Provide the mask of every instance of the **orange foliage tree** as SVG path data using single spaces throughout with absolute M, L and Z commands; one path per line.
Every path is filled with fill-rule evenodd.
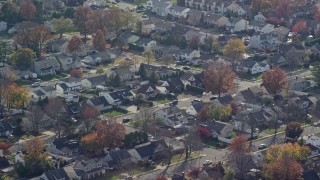
M 69 41 L 67 49 L 68 49 L 68 51 L 72 53 L 80 51 L 83 44 L 82 40 L 78 37 L 76 36 L 72 36 L 72 37 Z
M 70 76 L 80 78 L 84 75 L 83 74 L 82 70 L 78 69 L 72 69 L 70 72 Z
M 20 5 L 20 13 L 25 19 L 30 20 L 33 16 L 36 11 L 36 7 L 33 2 L 32 0 L 22 0 L 24 1 L 19 1 L 21 2 Z
M 264 73 L 262 77 L 263 81 L 261 85 L 265 87 L 267 91 L 275 96 L 277 96 L 287 84 L 287 78 L 285 73 L 281 68 L 277 67 L 274 67 L 276 68 L 271 69 Z
M 296 22 L 294 26 L 292 28 L 292 32 L 298 32 L 296 33 L 305 32 L 307 29 L 306 22 L 302 20 L 301 20 L 297 22 Z
M 82 118 L 84 123 L 86 127 L 86 130 L 89 131 L 92 126 L 93 124 L 94 126 L 95 120 L 100 114 L 100 111 L 96 108 L 92 106 L 88 106 L 90 105 L 84 107 L 81 113 L 82 113 Z

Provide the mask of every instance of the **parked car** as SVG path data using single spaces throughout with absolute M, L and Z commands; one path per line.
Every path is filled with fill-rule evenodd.
M 199 99 L 195 99 L 191 102 L 194 103 L 203 102 Z
M 212 164 L 213 162 L 210 160 L 205 160 L 203 164 L 203 166 L 207 166 Z
M 210 100 L 214 100 L 218 98 L 218 96 L 214 95 L 215 96 L 211 96 L 210 99 Z
M 40 82 L 35 82 L 30 86 L 35 87 L 36 87 L 40 86 Z
M 174 106 L 178 104 L 178 100 L 175 100 L 171 102 L 170 105 L 170 106 Z
M 127 123 L 131 121 L 131 118 L 124 118 L 122 121 L 122 123 Z
M 176 61 L 176 64 L 179 65 L 183 65 L 184 64 L 183 61 Z
M 260 144 L 258 147 L 259 151 L 260 150 L 267 148 L 267 145 L 265 144 Z
M 188 66 L 184 66 L 183 69 L 185 70 L 189 70 L 192 69 Z

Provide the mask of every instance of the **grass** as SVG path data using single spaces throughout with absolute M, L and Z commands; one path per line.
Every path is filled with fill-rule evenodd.
M 273 135 L 274 133 L 274 129 L 266 129 L 261 132 L 262 133 L 263 133 L 267 135 Z M 281 127 L 277 129 L 277 133 L 285 131 L 285 127 Z
M 137 166 L 139 167 L 133 166 L 135 167 L 128 169 L 127 167 L 125 170 L 121 171 L 113 171 L 108 173 L 108 171 L 104 176 L 96 178 L 99 180 L 106 180 L 104 179 L 111 180 L 117 180 L 122 179 L 121 176 L 122 172 L 123 173 L 130 175 L 134 175 L 139 174 L 145 172 L 147 172 L 154 169 L 150 167 L 141 167 Z
M 127 111 L 122 109 L 116 108 L 113 108 L 109 109 L 103 112 L 104 115 L 114 117 L 126 114 L 129 112 Z
M 165 104 L 171 102 L 171 100 L 167 99 L 162 99 L 160 100 L 154 101 L 160 104 Z
M 171 160 L 171 164 L 177 163 L 181 161 L 185 160 L 185 152 L 181 153 L 183 154 L 176 154 L 172 156 Z M 164 158 L 166 159 L 162 159 L 155 162 L 155 163 L 160 165 L 163 166 L 164 166 L 168 165 L 168 158 Z M 200 152 L 191 152 L 191 154 L 189 158 L 197 157 L 200 156 Z
M 242 74 L 238 74 L 238 76 L 240 79 L 251 80 L 261 80 L 262 78 L 262 73 L 254 74 L 254 75 L 247 73 L 240 73 Z
M 41 79 L 43 81 L 47 81 L 56 80 L 67 77 L 69 75 L 66 73 L 60 73 L 62 74 L 51 75 L 40 77 L 38 78 Z
M 19 86 L 28 86 L 32 84 L 34 82 L 30 81 L 20 80 L 15 82 L 17 83 L 16 84 Z
M 224 148 L 226 147 L 226 143 L 222 142 L 221 143 L 218 139 L 208 138 L 203 140 L 203 144 L 214 147 L 219 148 Z

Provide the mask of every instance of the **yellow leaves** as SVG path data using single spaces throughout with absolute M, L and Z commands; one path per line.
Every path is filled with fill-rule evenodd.
M 23 108 L 25 103 L 29 100 L 29 97 L 28 92 L 25 88 L 17 86 L 16 84 L 13 84 L 8 87 L 7 101 L 11 107 L 19 108 Z
M 300 146 L 300 145 L 296 143 L 292 144 L 293 143 L 287 143 L 289 144 L 285 144 L 275 145 L 269 148 L 266 155 L 266 160 L 271 163 L 279 160 L 285 156 L 291 157 L 295 159 L 296 160 L 306 160 L 309 154 L 310 154 L 310 150 L 308 147 L 304 146 Z
M 230 58 L 232 58 L 232 60 L 241 60 L 242 57 L 245 52 L 245 46 L 241 39 L 235 38 L 237 39 L 230 39 L 225 47 L 224 46 L 223 53 L 224 55 Z

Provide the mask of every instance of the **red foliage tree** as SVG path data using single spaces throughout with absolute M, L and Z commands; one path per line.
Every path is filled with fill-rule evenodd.
M 100 111 L 94 107 L 92 106 L 85 106 L 81 113 L 82 114 L 82 118 L 88 132 L 90 130 L 91 126 L 95 123 L 95 119 L 100 115 Z
M 276 9 L 276 13 L 279 18 L 288 17 L 290 15 L 291 11 L 290 5 L 289 4 L 287 0 L 282 0 L 284 1 L 281 1 L 279 5 L 278 5 Z
M 20 5 L 20 13 L 24 18 L 28 20 L 32 18 L 32 17 L 36 11 L 36 7 L 33 2 L 32 0 L 22 0 L 24 1 L 19 1 L 21 2 Z
M 248 139 L 247 137 L 243 135 L 238 135 L 240 136 L 235 137 L 231 142 L 228 148 L 231 152 L 242 153 L 244 153 L 249 152 L 249 148 Z
M 209 115 L 207 109 L 206 108 L 202 108 L 198 114 L 197 116 L 202 120 L 207 121 L 209 119 Z
M 101 52 L 102 51 L 104 51 L 106 47 L 105 35 L 104 35 L 103 31 L 99 30 L 98 30 L 95 35 L 94 39 L 93 40 L 93 44 L 94 48 Z
M 232 102 L 231 104 L 230 102 L 230 106 L 232 110 L 231 114 L 234 115 L 236 115 L 238 111 L 238 106 L 236 104 Z
M 79 28 L 80 32 L 84 34 L 86 40 L 87 36 L 87 35 L 90 31 L 90 20 L 92 12 L 92 9 L 91 11 L 90 7 L 79 6 L 76 8 L 75 15 L 74 24 Z
M 168 178 L 164 176 L 159 176 L 161 177 L 157 177 L 157 180 L 168 180 Z
M 292 32 L 298 32 L 296 33 L 305 32 L 307 29 L 306 22 L 302 20 L 301 20 L 297 22 L 296 22 L 294 26 L 292 28 Z
M 263 81 L 261 85 L 262 86 L 264 86 L 267 90 L 267 91 L 275 96 L 277 96 L 287 84 L 287 78 L 285 73 L 281 68 L 277 67 L 276 67 L 272 69 L 271 69 L 264 73 L 262 77 Z
M 83 44 L 82 40 L 78 37 L 76 36 L 72 36 L 72 37 L 69 41 L 67 49 L 68 49 L 68 51 L 72 53 L 80 51 Z
M 202 126 L 198 126 L 197 131 L 199 133 L 200 137 L 205 138 L 209 138 L 211 135 L 211 133 L 209 129 L 207 128 Z
M 82 70 L 78 69 L 72 69 L 70 72 L 70 76 L 80 78 L 84 75 L 83 74 Z
M 314 19 L 319 21 L 320 19 L 320 14 L 319 5 L 315 5 L 312 7 L 313 17 Z
M 267 23 L 272 24 L 276 26 L 280 25 L 286 27 L 287 27 L 287 22 L 285 20 L 281 20 L 281 19 L 274 17 L 270 17 L 272 18 L 268 18 L 264 21 Z
M 4 151 L 5 153 L 12 145 L 11 144 L 3 142 L 0 142 L 0 149 Z

